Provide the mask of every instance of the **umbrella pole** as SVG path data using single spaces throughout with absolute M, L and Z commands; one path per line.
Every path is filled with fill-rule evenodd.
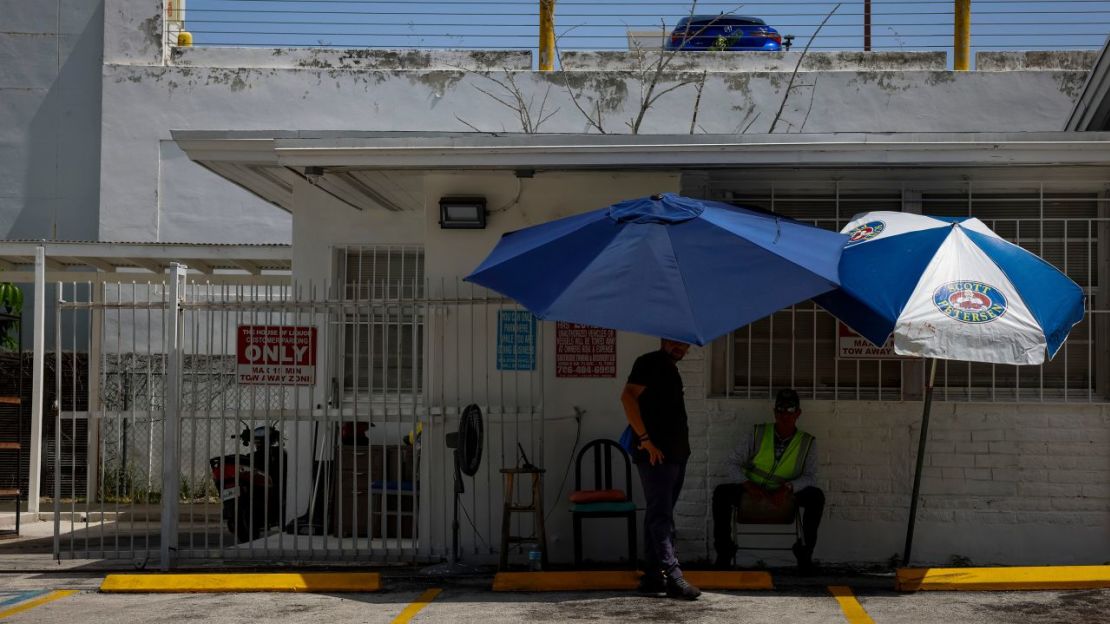
M 925 393 L 922 420 L 911 499 L 908 523 L 902 562 L 903 567 L 909 565 L 917 510 L 921 476 L 927 440 L 927 435 L 937 363 L 935 359 L 931 359 L 930 371 Z

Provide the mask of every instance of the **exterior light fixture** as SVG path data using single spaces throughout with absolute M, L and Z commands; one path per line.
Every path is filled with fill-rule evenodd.
M 486 201 L 484 197 L 442 197 L 440 201 L 440 217 L 439 224 L 442 229 L 484 229 L 486 225 Z

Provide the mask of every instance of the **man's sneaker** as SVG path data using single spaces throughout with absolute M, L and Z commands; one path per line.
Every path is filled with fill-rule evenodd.
M 701 591 L 696 587 L 687 582 L 683 577 L 678 577 L 674 578 L 668 578 L 666 584 L 666 593 L 668 597 L 687 600 L 695 600 L 701 595 Z
M 664 578 L 660 575 L 654 575 L 644 574 L 640 579 L 637 589 L 638 593 L 651 594 L 663 593 L 667 588 Z

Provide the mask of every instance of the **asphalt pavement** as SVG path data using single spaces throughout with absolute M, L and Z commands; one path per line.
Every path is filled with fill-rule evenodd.
M 945 592 L 896 593 L 891 573 L 829 570 L 818 576 L 796 576 L 788 570 L 772 571 L 776 589 L 768 591 L 708 591 L 694 603 L 616 592 L 499 593 L 490 591 L 490 577 L 427 578 L 399 569 L 382 569 L 384 590 L 374 593 L 104 594 L 97 590 L 109 568 L 126 572 L 120 561 L 55 561 L 44 547 L 46 527 L 33 525 L 19 543 L 0 544 L 0 624 L 23 622 L 70 624 L 74 622 L 109 622 L 121 624 L 154 624 L 187 620 L 200 623 L 269 622 L 318 624 L 322 622 L 427 622 L 496 624 L 526 622 L 676 622 L 798 624 L 820 623 L 879 624 L 1104 624 L 1110 621 L 1110 590 Z

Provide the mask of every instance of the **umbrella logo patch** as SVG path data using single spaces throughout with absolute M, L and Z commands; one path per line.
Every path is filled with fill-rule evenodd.
M 998 289 L 991 285 L 976 281 L 962 280 L 943 284 L 933 292 L 933 304 L 945 315 L 959 322 L 976 324 L 994 321 L 1004 315 L 1007 309 L 1007 299 Z
M 860 225 L 853 229 L 849 234 L 849 239 L 846 245 L 853 245 L 867 241 L 881 234 L 885 229 L 885 223 L 882 221 L 872 221 Z

